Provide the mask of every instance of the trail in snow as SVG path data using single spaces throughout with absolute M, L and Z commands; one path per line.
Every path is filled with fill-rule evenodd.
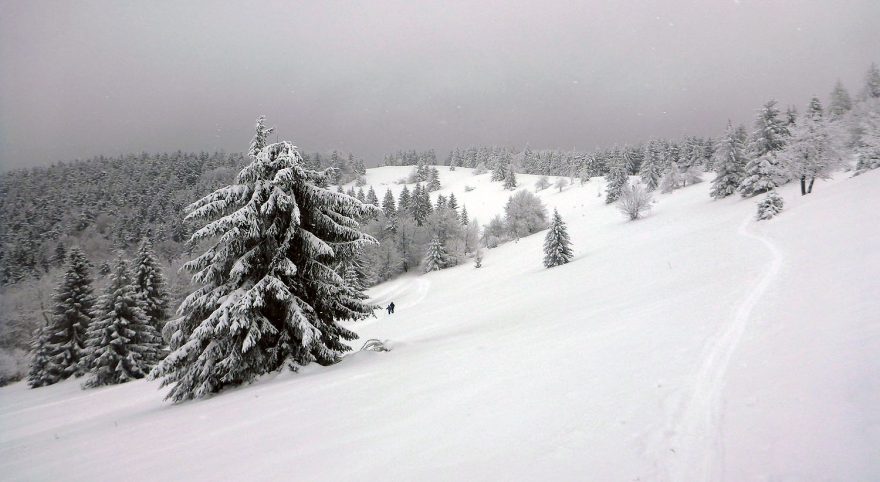
M 772 255 L 771 264 L 738 307 L 733 318 L 706 347 L 701 358 L 702 362 L 694 380 L 689 397 L 685 399 L 667 431 L 668 437 L 665 441 L 665 448 L 659 448 L 658 454 L 667 450 L 674 452 L 669 458 L 668 476 L 670 480 L 719 480 L 723 471 L 723 448 L 721 444 L 720 422 L 722 409 L 722 394 L 725 378 L 730 361 L 748 324 L 752 311 L 779 273 L 783 259 L 781 251 L 768 239 L 749 231 L 749 226 L 754 220 L 750 214 L 739 227 L 738 234 L 761 242 Z
M 363 327 L 371 325 L 386 317 L 385 312 L 385 308 L 390 302 L 394 301 L 397 311 L 411 308 L 423 302 L 427 296 L 430 290 L 431 282 L 423 276 L 401 278 L 393 282 L 380 291 L 369 298 L 368 303 L 380 306 L 379 314 L 372 318 L 358 322 L 358 327 Z

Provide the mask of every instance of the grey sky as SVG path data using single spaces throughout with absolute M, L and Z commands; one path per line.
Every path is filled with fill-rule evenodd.
M 0 1 L 0 162 L 4 169 L 120 152 L 184 150 L 243 150 L 250 140 L 255 116 L 265 113 L 282 136 L 309 150 L 346 149 L 376 164 L 386 151 L 434 148 L 442 155 L 453 146 L 501 144 L 584 149 L 646 139 L 651 136 L 710 135 L 722 132 L 727 119 L 750 123 L 755 109 L 770 96 L 802 108 L 813 94 L 824 100 L 839 77 L 853 94 L 860 89 L 866 67 L 880 59 L 880 1 L 691 1 L 475 2 L 372 1 L 368 2 L 74 1 Z

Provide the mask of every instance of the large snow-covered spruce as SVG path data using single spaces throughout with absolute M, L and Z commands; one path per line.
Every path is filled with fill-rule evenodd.
M 54 307 L 52 315 L 47 326 L 39 330 L 39 335 L 35 340 L 35 355 L 31 374 L 32 386 L 48 385 L 73 376 L 80 376 L 83 372 L 82 361 L 86 347 L 86 332 L 94 316 L 93 310 L 95 302 L 92 289 L 88 260 L 78 248 L 70 249 L 68 268 L 54 296 Z
M 557 210 L 554 209 L 553 215 L 550 227 L 544 241 L 544 266 L 548 268 L 558 266 L 570 262 L 573 257 L 570 240 L 565 223 L 562 219 Z
M 771 190 L 787 181 L 787 175 L 780 164 L 777 153 L 784 148 L 790 133 L 784 120 L 779 118 L 779 110 L 776 106 L 776 100 L 771 100 L 764 104 L 758 114 L 755 124 L 755 129 L 749 147 L 749 155 L 751 159 L 745 167 L 746 175 L 739 188 L 744 197 L 749 197 Z
M 715 152 L 715 167 L 716 177 L 712 182 L 711 197 L 717 199 L 726 197 L 735 193 L 741 184 L 746 175 L 745 170 L 746 160 L 744 155 L 745 141 L 744 128 L 736 129 L 731 122 L 728 122 L 726 133 L 719 143 Z
M 341 319 L 362 319 L 372 314 L 372 307 L 364 303 L 365 295 L 339 275 L 335 267 L 354 259 L 362 248 L 377 242 L 361 231 L 357 220 L 376 214 L 379 208 L 321 187 L 332 172 L 307 169 L 297 148 L 286 141 L 264 146 L 249 165 L 238 174 L 236 184 L 215 191 L 189 206 L 187 220 L 204 220 L 208 223 L 192 235 L 192 242 L 211 241 L 205 253 L 185 265 L 200 287 L 185 299 L 178 310 L 179 317 L 167 323 L 164 331 L 173 351 L 151 372 L 151 378 L 163 378 L 162 385 L 173 385 L 167 397 L 176 401 L 202 397 L 228 386 L 241 384 L 288 364 L 292 368 L 315 362 L 325 365 L 337 362 L 350 349 L 341 339 L 355 339 L 357 335 L 338 324 Z
M 119 257 L 106 292 L 98 301 L 96 318 L 88 327 L 85 354 L 81 364 L 88 372 L 88 379 L 83 386 L 92 387 L 123 383 L 135 379 L 143 378 L 162 356 L 160 336 L 143 310 L 144 304 L 136 292 L 125 260 Z

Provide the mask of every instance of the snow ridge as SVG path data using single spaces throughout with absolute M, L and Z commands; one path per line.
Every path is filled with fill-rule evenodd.
M 733 318 L 706 347 L 701 357 L 702 363 L 693 382 L 690 396 L 686 398 L 668 430 L 663 433 L 668 434 L 664 444 L 677 455 L 666 458 L 671 463 L 667 469 L 669 480 L 720 480 L 723 473 L 724 454 L 721 439 L 722 392 L 728 367 L 745 330 L 748 326 L 752 311 L 778 275 L 784 259 L 783 254 L 771 240 L 748 230 L 754 218 L 750 214 L 742 223 L 737 231 L 739 235 L 756 240 L 763 244 L 772 256 L 770 265 L 737 308 Z

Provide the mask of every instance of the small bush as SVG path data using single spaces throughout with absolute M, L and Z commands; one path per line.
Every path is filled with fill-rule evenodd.
M 636 220 L 644 213 L 650 210 L 653 199 L 651 195 L 641 183 L 632 185 L 626 185 L 621 188 L 621 194 L 617 202 L 618 209 L 631 220 Z

